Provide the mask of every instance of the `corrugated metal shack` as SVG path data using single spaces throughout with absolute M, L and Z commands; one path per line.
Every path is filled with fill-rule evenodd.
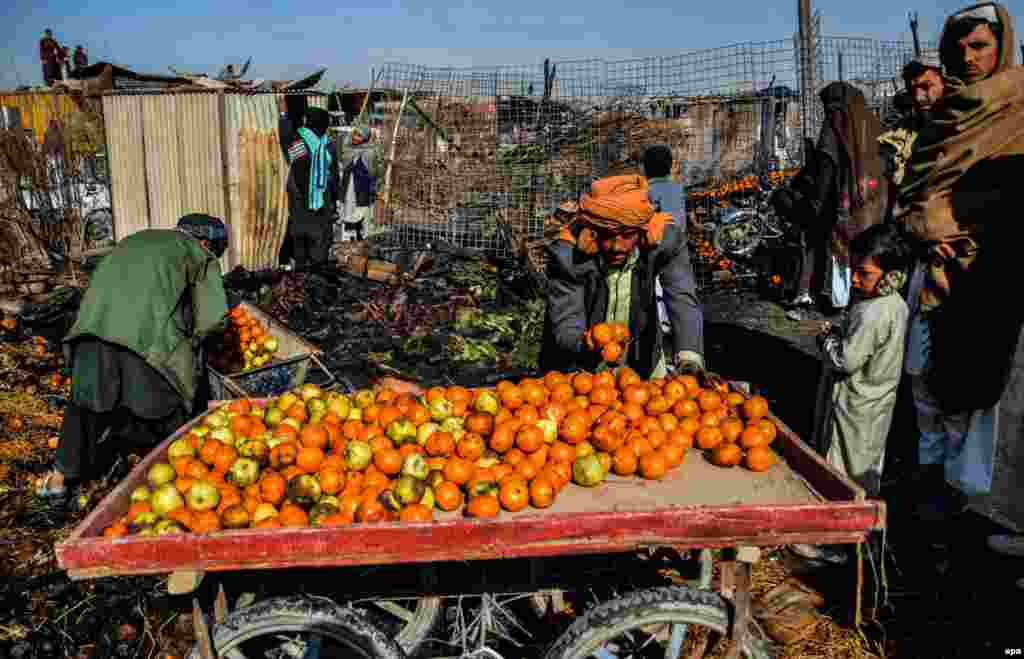
M 205 213 L 225 219 L 230 225 L 230 245 L 223 260 L 225 271 L 240 265 L 252 270 L 275 266 L 286 229 L 287 207 L 285 188 L 288 169 L 279 148 L 277 93 L 244 94 L 199 88 L 177 89 L 167 91 L 115 92 L 103 96 L 103 112 L 110 160 L 115 240 L 147 228 L 172 228 L 180 217 L 189 213 Z M 307 105 L 327 108 L 327 95 L 305 91 L 288 95 L 289 113 L 295 116 Z

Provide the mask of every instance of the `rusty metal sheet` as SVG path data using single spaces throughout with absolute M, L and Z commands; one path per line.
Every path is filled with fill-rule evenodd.
M 79 110 L 78 104 L 73 96 L 68 94 L 51 92 L 38 92 L 34 93 L 0 94 L 0 105 L 18 108 L 22 127 L 31 130 L 36 141 L 41 144 L 50 122 L 56 119 L 62 119 L 66 116 Z
M 225 146 L 230 205 L 231 238 L 236 247 L 232 264 L 241 264 L 251 270 L 276 266 L 278 252 L 283 241 L 287 223 L 287 211 L 286 186 L 288 170 L 279 146 L 277 95 L 263 94 L 251 96 L 235 95 L 225 97 Z

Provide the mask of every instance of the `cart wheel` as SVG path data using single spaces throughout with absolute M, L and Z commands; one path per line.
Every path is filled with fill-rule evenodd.
M 326 598 L 296 596 L 260 601 L 253 605 L 230 613 L 222 624 L 214 626 L 212 633 L 214 650 L 220 659 L 328 659 L 332 658 L 405 659 L 406 655 L 402 648 L 383 631 L 374 626 L 360 611 L 341 606 Z M 189 659 L 200 659 L 199 649 L 194 646 Z
M 355 604 L 375 625 L 395 639 L 409 657 L 415 657 L 441 618 L 443 608 L 440 596 L 416 598 L 381 599 Z
M 717 594 L 672 586 L 643 590 L 600 604 L 578 619 L 557 639 L 545 655 L 546 659 L 617 659 L 636 658 L 694 659 L 714 655 L 715 647 L 729 629 L 730 617 L 727 603 Z M 770 655 L 764 643 L 748 636 L 741 654 L 749 659 L 768 659 Z

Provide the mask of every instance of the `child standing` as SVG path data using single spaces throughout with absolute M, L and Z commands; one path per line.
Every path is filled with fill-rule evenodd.
M 886 440 L 893 417 L 904 354 L 904 337 L 908 325 L 909 309 L 900 292 L 906 278 L 908 253 L 894 224 L 882 224 L 870 227 L 850 243 L 852 295 L 848 317 L 842 328 L 833 328 L 826 322 L 818 339 L 826 366 L 833 371 L 834 381 L 831 394 L 831 423 L 823 424 L 824 432 L 831 433 L 827 458 L 829 463 L 864 488 L 871 498 L 879 495 Z

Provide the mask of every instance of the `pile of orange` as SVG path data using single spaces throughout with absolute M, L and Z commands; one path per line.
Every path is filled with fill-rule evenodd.
M 228 322 L 223 335 L 210 357 L 210 363 L 221 373 L 235 373 L 249 370 L 263 366 L 271 360 L 276 349 L 276 341 L 265 325 L 248 313 L 244 307 L 239 305 L 231 309 L 228 314 Z
M 221 502 L 213 514 L 176 513 L 175 518 L 187 530 L 204 533 L 229 526 L 224 517 L 229 508 L 240 506 L 248 513 L 251 529 L 400 521 L 426 522 L 438 511 L 461 511 L 469 517 L 494 517 L 500 513 L 549 508 L 572 482 L 595 487 L 609 474 L 658 480 L 683 463 L 690 449 L 704 450 L 712 463 L 726 468 L 742 464 L 752 471 L 767 471 L 778 459 L 769 447 L 777 435 L 765 399 L 719 388 L 703 389 L 692 375 L 643 381 L 630 367 L 596 373 L 548 373 L 543 377 L 501 382 L 493 389 L 431 388 L 420 398 L 386 389 L 360 391 L 349 397 L 308 388 L 271 400 L 265 409 L 247 400 L 235 400 L 217 412 L 226 415 L 234 446 L 212 438 L 202 422 L 187 436 L 196 456 L 174 460 L 178 490 L 185 493 L 199 480 L 211 481 L 221 490 Z M 230 483 L 230 472 L 240 454 L 253 454 L 252 442 L 267 444 L 258 481 L 240 489 Z M 393 495 L 408 463 L 420 460 L 427 477 L 419 476 L 430 496 L 399 507 Z M 319 486 L 315 501 L 295 496 L 295 479 L 312 477 Z M 116 537 L 130 529 L 131 511 L 107 534 Z M 590 464 L 590 476 L 581 481 L 580 462 Z M 364 455 L 365 463 L 355 464 L 352 455 Z

